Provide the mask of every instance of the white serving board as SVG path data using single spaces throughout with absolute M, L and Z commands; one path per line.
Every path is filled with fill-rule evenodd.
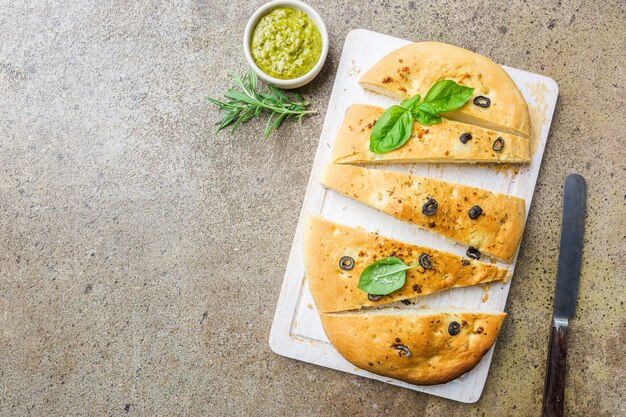
M 304 217 L 309 213 L 349 226 L 359 226 L 392 238 L 461 255 L 465 255 L 466 247 L 380 212 L 322 187 L 318 181 L 324 165 L 330 161 L 331 149 L 347 108 L 353 103 L 364 103 L 386 107 L 398 103 L 394 100 L 362 89 L 357 82 L 360 75 L 388 53 L 411 42 L 366 30 L 353 30 L 347 36 L 338 69 L 290 255 L 269 339 L 270 348 L 277 354 L 450 399 L 468 403 L 477 401 L 483 390 L 493 353 L 493 348 L 472 371 L 446 384 L 431 386 L 418 386 L 358 369 L 341 357 L 326 338 L 305 278 L 302 251 L 302 232 Z M 422 164 L 369 166 L 376 169 L 382 168 L 450 181 L 517 196 L 525 199 L 528 214 L 558 94 L 558 86 L 553 79 L 504 66 L 519 87 L 529 105 L 532 127 L 532 163 L 521 168 L 518 174 L 491 166 L 440 164 Z M 467 308 L 504 310 L 511 281 L 505 284 L 452 289 L 424 297 L 414 298 L 415 305 L 407 307 L 400 303 L 394 303 L 403 308 L 418 308 L 423 306 L 442 307 L 454 306 Z M 512 273 L 516 262 L 508 266 Z

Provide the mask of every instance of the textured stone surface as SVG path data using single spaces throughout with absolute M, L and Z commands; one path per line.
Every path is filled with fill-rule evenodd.
M 581 172 L 589 183 L 589 209 L 578 315 L 572 323 L 566 407 L 569 416 L 626 416 L 625 367 L 626 174 L 625 131 L 625 7 L 623 2 L 549 1 L 417 2 L 396 1 L 344 2 L 310 0 L 327 22 L 332 43 L 327 64 L 319 77 L 302 91 L 320 113 L 299 125 L 288 123 L 266 142 L 260 135 L 261 122 L 249 123 L 235 136 L 212 133 L 218 114 L 203 98 L 224 92 L 228 71 L 245 67 L 240 43 L 244 25 L 261 1 L 187 1 L 157 2 L 1 2 L 0 15 L 0 416 L 52 415 L 379 416 L 537 416 L 540 410 L 552 293 L 556 273 L 562 181 L 567 172 Z M 365 28 L 416 40 L 441 40 L 481 52 L 504 64 L 553 77 L 560 84 L 560 97 L 507 308 L 510 315 L 502 331 L 484 394 L 477 404 L 463 405 L 280 357 L 270 352 L 267 340 L 280 285 L 342 45 L 349 29 Z

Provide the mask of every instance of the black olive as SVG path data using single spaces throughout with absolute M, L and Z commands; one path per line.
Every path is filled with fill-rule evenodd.
M 492 148 L 494 151 L 500 151 L 503 149 L 504 145 L 504 140 L 502 137 L 498 137 L 493 143 Z
M 459 323 L 455 321 L 454 321 L 449 324 L 448 331 L 451 336 L 454 336 L 460 333 L 461 327 Z
M 484 96 L 478 96 L 474 98 L 473 103 L 478 106 L 486 108 L 490 106 L 491 102 L 489 98 Z
M 435 214 L 437 210 L 438 206 L 438 204 L 436 200 L 430 197 L 422 207 L 422 213 L 427 216 L 430 216 Z
M 405 305 L 410 305 L 412 304 L 411 301 L 407 300 L 401 300 L 401 302 Z
M 481 252 L 477 250 L 477 249 L 473 247 L 469 247 L 466 253 L 466 255 L 470 258 L 478 260 L 481 258 Z
M 340 259 L 339 264 L 340 268 L 347 271 L 353 269 L 354 265 L 354 259 L 348 256 L 344 256 Z
M 468 212 L 469 218 L 472 219 L 477 219 L 482 213 L 482 209 L 480 206 L 476 205 L 475 204 Z
M 459 140 L 464 144 L 466 144 L 470 139 L 471 141 L 472 137 L 471 133 L 464 133 L 460 135 Z
M 399 356 L 404 356 L 408 358 L 411 356 L 411 352 L 410 351 L 405 345 L 399 344 L 393 344 L 392 347 L 395 347 L 393 348 L 398 349 L 399 353 L 398 351 Z
M 424 269 L 428 270 L 432 269 L 432 261 L 430 257 L 430 256 L 425 253 L 422 253 L 419 257 L 418 259 L 419 263 Z
M 382 297 L 382 295 L 380 295 L 368 294 L 368 299 L 371 301 L 379 301 Z
M 466 259 L 463 259 L 462 261 L 462 265 L 465 266 L 466 266 L 470 265 L 470 261 Z

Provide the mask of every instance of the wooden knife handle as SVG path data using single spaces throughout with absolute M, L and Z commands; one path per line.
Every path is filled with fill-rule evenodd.
M 567 326 L 562 326 L 554 325 L 551 330 L 545 387 L 543 403 L 542 417 L 563 417 L 564 395 L 566 368 L 566 361 L 567 345 L 566 340 L 567 330 Z

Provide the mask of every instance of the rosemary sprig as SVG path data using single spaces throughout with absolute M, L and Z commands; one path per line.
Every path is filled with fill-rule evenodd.
M 226 114 L 216 123 L 217 132 L 232 124 L 231 134 L 235 132 L 239 125 L 259 116 L 262 112 L 269 112 L 264 131 L 264 137 L 268 138 L 272 131 L 280 127 L 284 120 L 290 117 L 295 118 L 300 122 L 304 115 L 315 113 L 315 111 L 307 110 L 308 104 L 299 93 L 294 93 L 295 99 L 291 98 L 284 92 L 269 84 L 268 91 L 264 92 L 258 90 L 257 75 L 249 69 L 241 78 L 236 72 L 230 75 L 236 86 L 228 90 L 223 96 L 229 100 L 223 101 L 208 97 L 206 98 Z

